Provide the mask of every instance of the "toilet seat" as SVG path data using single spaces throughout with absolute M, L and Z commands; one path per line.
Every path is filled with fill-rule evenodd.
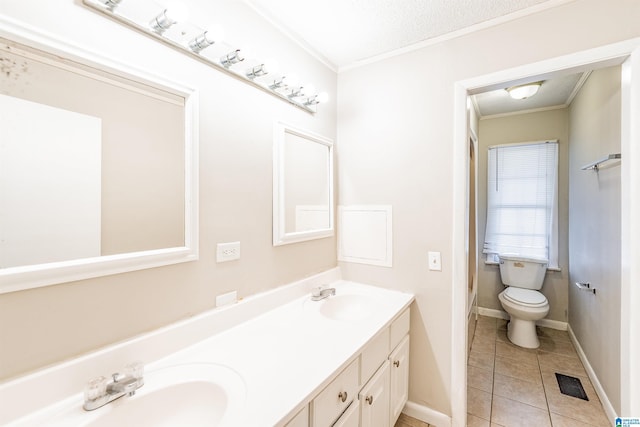
M 542 293 L 535 290 L 518 288 L 514 287 L 508 287 L 503 293 L 504 297 L 511 302 L 517 304 L 528 307 L 540 307 L 544 306 L 548 304 L 546 297 Z

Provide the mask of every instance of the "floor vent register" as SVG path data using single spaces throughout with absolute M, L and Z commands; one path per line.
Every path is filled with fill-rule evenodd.
M 579 378 L 556 373 L 555 374 L 561 393 L 566 395 L 574 397 L 587 401 L 589 400 Z

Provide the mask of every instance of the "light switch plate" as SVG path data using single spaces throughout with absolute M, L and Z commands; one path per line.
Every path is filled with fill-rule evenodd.
M 227 243 L 221 243 L 217 244 L 216 259 L 217 263 L 229 261 L 236 260 L 240 258 L 240 242 L 231 242 Z
M 429 266 L 429 270 L 440 271 L 442 270 L 441 265 L 441 253 L 439 252 L 430 252 L 432 251 L 428 252 Z

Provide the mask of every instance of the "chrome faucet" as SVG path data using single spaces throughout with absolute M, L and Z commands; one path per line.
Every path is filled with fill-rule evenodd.
M 323 286 L 320 286 L 316 288 L 313 288 L 312 293 L 311 300 L 313 301 L 317 301 L 325 299 L 336 294 L 336 289 L 334 288 L 327 288 Z
M 88 382 L 85 391 L 85 396 L 83 408 L 87 411 L 91 411 L 99 408 L 123 396 L 133 396 L 136 392 L 136 390 L 144 385 L 143 368 L 142 363 L 137 362 L 127 366 L 125 370 L 130 371 L 126 374 L 116 373 L 112 374 L 112 380 L 108 381 L 105 377 L 98 377 Z

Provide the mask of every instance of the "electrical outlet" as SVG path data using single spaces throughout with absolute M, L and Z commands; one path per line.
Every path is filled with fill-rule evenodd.
M 231 242 L 227 243 L 221 243 L 217 244 L 216 260 L 218 263 L 236 260 L 240 258 L 240 242 Z
M 216 297 L 216 307 L 219 307 L 225 305 L 232 304 L 236 302 L 237 302 L 237 291 L 232 291 L 225 294 L 220 295 Z
M 439 252 L 428 252 L 429 266 L 429 270 L 440 271 L 442 270 L 441 265 L 441 253 Z

